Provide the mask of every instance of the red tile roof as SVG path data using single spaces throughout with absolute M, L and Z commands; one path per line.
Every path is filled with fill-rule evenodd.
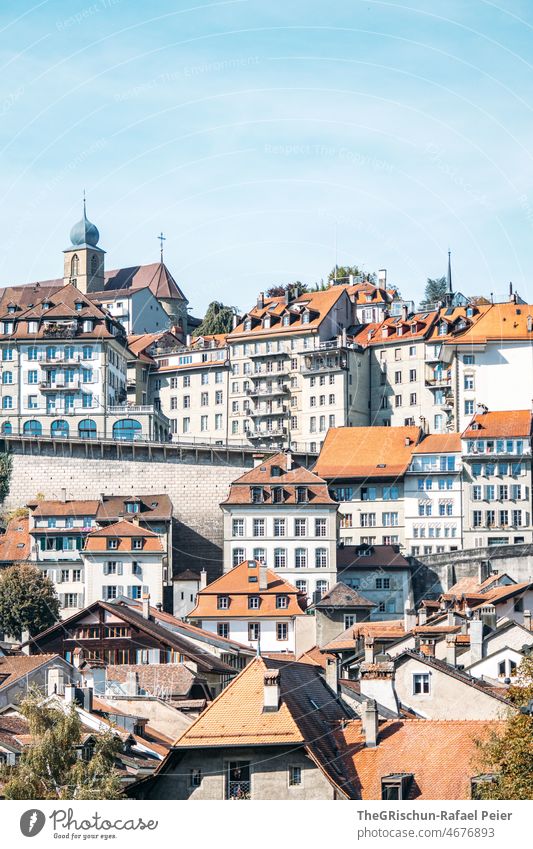
M 352 427 L 330 428 L 327 434 L 314 469 L 315 473 L 327 479 L 374 478 L 386 478 L 402 476 L 409 466 L 414 448 L 421 438 L 422 430 L 418 427 Z
M 442 434 L 430 434 L 425 436 L 422 440 L 413 450 L 413 454 L 428 454 L 461 453 L 461 436 L 457 433 L 444 433 Z
M 160 537 L 152 531 L 128 521 L 120 521 L 105 527 L 95 530 L 89 533 L 86 538 L 84 550 L 92 552 L 104 552 L 108 551 L 107 542 L 109 538 L 118 539 L 118 547 L 113 551 L 133 551 L 133 539 L 139 539 L 143 540 L 142 552 L 163 552 L 163 546 Z
M 283 504 L 298 504 L 296 486 L 306 486 L 309 504 L 336 504 L 330 496 L 326 482 L 315 473 L 310 471 L 293 461 L 291 469 L 287 470 L 288 457 L 286 453 L 280 452 L 263 460 L 232 483 L 229 496 L 222 504 L 244 504 L 251 503 L 251 486 L 264 486 L 264 496 L 266 504 L 272 504 L 272 487 L 283 487 Z M 279 474 L 272 474 L 275 467 L 279 470 Z
M 528 330 L 528 317 L 533 316 L 533 306 L 513 303 L 509 302 L 492 305 L 488 307 L 477 307 L 482 311 L 479 319 L 463 333 L 445 341 L 449 344 L 467 344 L 471 345 L 484 344 L 488 342 L 526 341 L 533 342 L 533 332 Z
M 531 435 L 532 425 L 532 410 L 512 410 L 510 411 L 492 411 L 476 414 L 462 435 L 463 438 L 502 438 L 521 437 L 526 438 Z M 476 424 L 476 429 L 472 426 Z
M 6 563 L 25 561 L 29 559 L 31 548 L 31 541 L 29 533 L 29 519 L 26 517 L 13 517 L 8 524 L 5 533 L 0 536 L 0 561 Z
M 254 323 L 252 330 L 244 331 L 244 319 L 228 336 L 228 341 L 235 341 L 239 338 L 251 336 L 267 336 L 275 334 L 316 331 L 324 319 L 339 299 L 346 296 L 345 286 L 333 286 L 324 291 L 305 293 L 291 301 L 289 305 L 285 304 L 283 297 L 265 298 L 263 307 L 254 306 L 245 316 L 251 318 Z M 287 312 L 291 315 L 291 322 L 289 326 L 283 326 L 281 316 Z M 271 316 L 271 327 L 267 329 L 262 327 L 262 319 L 267 315 Z M 311 312 L 309 323 L 303 323 L 302 316 L 306 308 Z

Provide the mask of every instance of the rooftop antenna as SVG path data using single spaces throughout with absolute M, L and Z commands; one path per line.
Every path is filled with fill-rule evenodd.
M 338 243 L 337 224 L 337 220 L 335 220 L 335 233 L 334 244 L 335 254 L 334 277 L 334 283 L 337 284 L 337 274 L 338 252 Z
M 166 236 L 165 238 L 162 231 L 157 238 L 160 242 L 160 260 L 162 264 L 163 262 L 163 258 L 164 248 L 163 243 L 166 239 Z
M 84 216 L 86 216 L 86 192 L 84 188 L 83 193 L 83 208 Z

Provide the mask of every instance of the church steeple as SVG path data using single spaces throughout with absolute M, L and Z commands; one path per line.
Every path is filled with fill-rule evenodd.
M 448 264 L 446 280 L 446 286 L 445 303 L 447 307 L 451 306 L 453 302 L 454 295 L 452 283 L 451 260 L 451 252 L 452 251 L 448 250 Z
M 98 246 L 99 234 L 97 227 L 88 220 L 86 213 L 86 201 L 84 192 L 83 203 L 83 214 L 81 220 L 72 227 L 70 234 L 71 246 L 64 251 L 64 282 L 73 284 L 84 293 L 104 290 L 104 259 L 105 251 Z

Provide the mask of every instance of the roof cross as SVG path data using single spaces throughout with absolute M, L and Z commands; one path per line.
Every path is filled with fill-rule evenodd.
M 161 263 L 163 263 L 163 250 L 164 248 L 163 243 L 166 239 L 166 236 L 165 238 L 162 231 L 158 237 L 157 237 L 160 242 L 160 249 Z

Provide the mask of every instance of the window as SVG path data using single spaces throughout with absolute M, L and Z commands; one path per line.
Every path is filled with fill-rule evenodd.
M 471 391 L 475 389 L 475 384 L 474 375 L 472 374 L 465 374 L 464 377 L 464 389 L 470 391 Z
M 265 537 L 265 519 L 253 519 L 253 537 Z
M 398 526 L 398 512 L 384 512 L 382 515 L 383 522 L 382 522 L 385 527 Z
M 315 568 L 327 568 L 328 562 L 328 553 L 326 548 L 317 548 L 315 552 Z
M 229 623 L 221 622 L 223 623 L 217 623 L 217 635 L 224 638 L 229 638 Z
M 283 641 L 283 642 L 288 640 L 288 623 L 276 623 L 276 637 L 278 641 Z
M 115 538 L 109 538 L 107 541 L 107 549 L 110 550 L 114 550 L 118 549 L 118 546 L 119 540 Z
M 295 568 L 307 568 L 307 550 L 304 548 L 296 548 L 295 553 Z
M 200 422 L 201 426 L 201 431 L 205 431 L 204 432 L 208 430 L 208 416 L 206 415 L 202 415 L 201 418 Z
M 277 596 L 276 597 L 276 608 L 279 609 L 287 609 L 289 604 L 289 601 L 288 596 L 283 595 L 279 595 Z
M 394 485 L 392 486 L 383 486 L 383 500 L 397 500 L 399 497 L 399 487 Z
M 377 578 L 376 577 L 375 582 L 376 589 L 390 589 L 390 578 Z
M 201 395 L 201 406 L 208 406 L 209 402 L 209 393 L 207 392 L 202 392 Z
M 296 499 L 297 503 L 306 503 L 308 500 L 308 491 L 307 487 L 298 486 L 296 489 Z
M 376 524 L 376 513 L 361 513 L 361 527 L 374 527 Z
M 139 550 L 143 548 L 143 539 L 141 538 L 134 538 L 132 541 L 132 549 L 135 550 Z
M 260 638 L 260 623 L 250 622 L 248 625 L 248 641 L 258 641 Z
M 287 554 L 286 549 L 280 548 L 274 548 L 274 568 L 285 568 L 287 564 Z
M 284 499 L 284 492 L 283 488 L 279 486 L 274 486 L 271 491 L 273 503 L 282 503 Z
M 217 609 L 224 610 L 228 609 L 229 607 L 229 597 L 220 595 L 218 596 L 217 597 Z
M 315 537 L 325 537 L 327 529 L 327 520 L 324 518 L 315 519 Z
M 305 537 L 307 533 L 307 520 L 304 518 L 299 518 L 294 520 L 294 533 L 295 537 Z
M 296 766 L 290 765 L 288 779 L 289 787 L 300 786 L 302 785 L 302 769 L 300 766 Z
M 416 382 L 417 376 L 416 369 L 410 369 L 409 372 L 409 381 L 412 382 Z
M 252 503 L 263 503 L 264 499 L 264 493 L 263 488 L 259 487 L 251 487 L 251 499 Z
M 253 548 L 253 560 L 261 563 L 266 564 L 266 548 Z
M 414 673 L 413 676 L 413 695 L 422 694 L 430 694 L 430 678 L 429 673 Z
M 286 534 L 286 520 L 283 518 L 275 518 L 273 523 L 274 531 L 274 537 L 284 537 Z
M 464 403 L 464 413 L 466 416 L 470 416 L 474 414 L 474 401 L 472 400 L 465 400 Z
M 251 609 L 259 609 L 260 605 L 260 600 L 259 596 L 249 596 L 248 601 L 248 608 Z
M 232 519 L 232 533 L 234 537 L 244 537 L 244 519 Z
M 200 768 L 196 769 L 191 769 L 189 775 L 189 785 L 191 788 L 200 787 L 202 779 L 202 773 Z
M 400 371 L 396 371 L 395 374 L 395 384 L 401 384 L 402 380 L 402 372 Z
M 244 548 L 234 548 L 232 555 L 232 562 L 234 567 L 239 565 L 241 563 L 246 559 L 246 554 Z

